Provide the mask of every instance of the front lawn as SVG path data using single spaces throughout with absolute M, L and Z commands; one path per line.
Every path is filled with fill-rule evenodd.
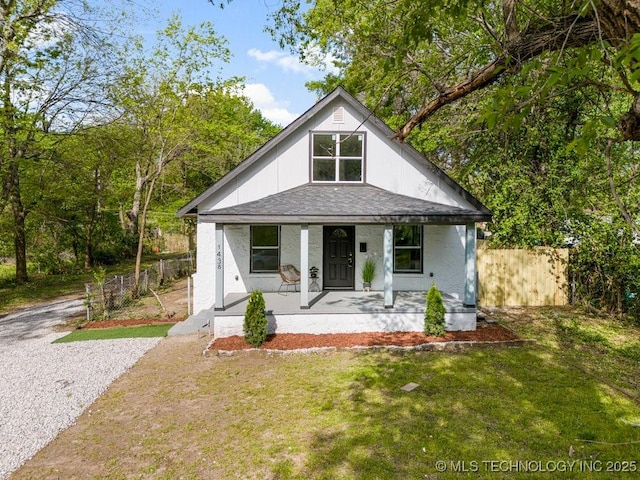
M 640 402 L 640 324 L 610 316 L 596 316 L 574 307 L 558 308 L 545 307 L 521 309 L 515 308 L 490 311 L 490 316 L 513 330 L 524 338 L 533 338 L 560 361 L 595 376 L 602 381 L 629 394 Z
M 612 379 L 605 379 L 567 358 L 567 349 L 544 344 L 512 348 L 475 348 L 457 352 L 387 353 L 381 352 L 271 355 L 261 352 L 203 358 L 200 354 L 204 339 L 187 341 L 184 337 L 168 337 L 110 388 L 73 427 L 64 432 L 15 475 L 15 479 L 42 476 L 102 478 L 357 479 L 463 478 L 462 470 L 476 478 L 637 478 L 640 458 L 640 406 L 622 391 Z M 604 354 L 586 348 L 589 365 Z M 400 388 L 411 382 L 420 385 L 408 393 Z M 569 328 L 566 334 L 575 340 L 577 334 Z

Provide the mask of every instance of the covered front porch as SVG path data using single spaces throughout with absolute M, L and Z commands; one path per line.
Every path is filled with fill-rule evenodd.
M 274 292 L 264 293 L 269 333 L 346 333 L 369 332 L 423 331 L 426 292 L 418 291 L 401 291 L 393 292 L 393 307 L 384 307 L 384 292 L 338 291 L 324 291 L 322 292 L 308 292 L 309 300 L 307 309 L 300 309 L 300 292 L 282 294 Z M 217 338 L 243 334 L 243 322 L 249 294 L 243 293 L 232 293 L 225 296 L 225 309 L 216 311 L 212 309 L 207 312 L 213 335 Z M 476 330 L 476 308 L 463 306 L 463 302 L 450 295 L 444 294 L 446 330 Z

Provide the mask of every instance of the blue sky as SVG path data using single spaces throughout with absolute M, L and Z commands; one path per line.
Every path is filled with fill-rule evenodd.
M 245 95 L 253 101 L 255 107 L 261 110 L 265 117 L 283 126 L 287 125 L 314 104 L 317 100 L 316 95 L 306 89 L 305 82 L 323 77 L 324 73 L 318 69 L 301 64 L 296 56 L 287 51 L 283 51 L 263 29 L 268 21 L 267 15 L 278 7 L 280 0 L 234 0 L 222 9 L 204 0 L 155 0 L 152 4 L 158 5 L 160 14 L 149 27 L 155 31 L 164 26 L 172 13 L 176 13 L 180 15 L 185 25 L 196 25 L 204 21 L 209 21 L 213 23 L 218 34 L 226 38 L 233 57 L 230 63 L 223 68 L 223 77 L 240 76 L 245 78 Z

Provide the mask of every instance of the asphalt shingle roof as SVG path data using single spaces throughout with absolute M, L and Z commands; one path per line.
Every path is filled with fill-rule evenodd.
M 327 185 L 307 184 L 254 201 L 230 207 L 200 212 L 200 216 L 221 223 L 287 223 L 292 224 L 305 223 L 309 224 L 336 223 L 427 223 L 458 224 L 491 220 L 491 214 L 488 212 L 451 206 L 393 193 L 371 185 Z

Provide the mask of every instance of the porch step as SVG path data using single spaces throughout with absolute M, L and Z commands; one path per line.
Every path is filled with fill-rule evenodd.
M 168 332 L 168 336 L 177 335 L 184 335 L 198 332 L 200 330 L 206 330 L 210 327 L 213 332 L 213 323 L 215 316 L 215 312 L 213 308 L 205 310 L 201 310 L 198 314 L 189 316 L 186 320 L 175 324 Z

